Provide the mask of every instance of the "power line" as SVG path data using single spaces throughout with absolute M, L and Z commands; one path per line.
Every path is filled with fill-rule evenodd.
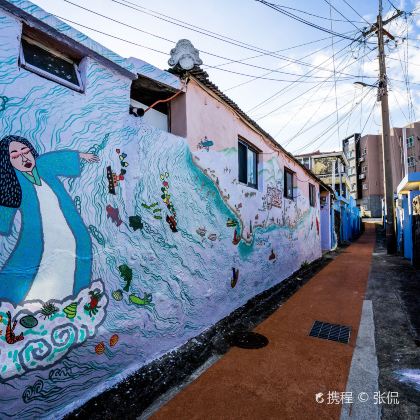
M 143 30 L 135 26 L 130 25 L 126 23 L 110 17 L 77 4 L 69 0 L 62 0 L 77 7 L 101 17 L 137 31 L 154 37 L 176 45 L 176 41 L 155 34 L 148 31 Z M 267 55 L 297 64 L 298 64 L 310 67 L 315 67 L 313 65 L 281 55 L 272 53 L 272 52 L 260 49 L 256 49 L 244 46 L 237 44 L 233 44 L 239 47 L 252 50 L 258 52 L 263 52 Z M 274 72 L 280 72 L 275 70 L 247 63 L 244 63 L 237 60 L 240 64 L 254 68 L 273 71 Z M 208 55 L 226 60 L 230 60 L 229 58 L 213 53 L 203 50 L 199 51 Z M 349 76 L 355 77 L 354 75 L 345 74 Z M 112 36 L 117 39 L 120 37 Z M 135 45 L 137 43 L 129 42 Z M 330 71 L 329 69 L 325 69 L 325 71 Z M 231 43 L 225 40 L 224 42 Z M 60 19 L 66 19 L 65 17 Z M 296 74 L 295 76 L 301 76 Z
M 331 31 L 333 31 L 332 26 L 332 21 L 333 23 L 332 17 L 331 8 L 333 9 L 339 14 L 349 23 L 353 25 L 356 29 L 357 30 L 361 30 L 343 14 L 334 6 L 331 3 L 331 1 L 325 0 L 324 1 L 329 5 L 330 9 L 330 19 L 329 17 L 331 27 Z
M 333 40 L 333 35 L 331 35 L 332 58 L 333 63 L 334 79 L 335 100 L 336 106 L 337 131 L 338 139 L 340 139 L 339 125 L 338 122 L 339 117 L 338 114 L 338 110 L 337 89 L 336 71 L 335 64 L 335 56 Z M 332 8 L 334 8 L 334 10 L 339 11 L 334 7 L 332 6 L 331 1 L 332 0 L 324 0 L 330 7 L 330 23 L 331 31 L 333 31 L 332 12 Z
M 295 135 L 291 137 L 291 139 L 285 142 L 283 146 L 287 146 L 293 138 L 301 134 L 301 133 L 305 128 L 312 120 L 313 118 L 327 101 L 327 99 L 333 89 L 333 85 L 323 99 L 321 104 L 317 107 L 310 117 L 306 119 L 305 123 L 303 125 Z M 314 101 L 310 101 L 311 97 L 308 97 L 304 104 L 301 107 L 294 115 L 289 118 L 289 119 L 283 126 L 274 136 L 276 138 L 285 127 L 287 127 L 290 122 L 294 120 L 299 113 L 306 107 L 308 103 L 312 103 Z M 310 96 L 312 96 L 320 90 L 324 83 L 320 83 L 318 89 Z M 351 57 L 347 55 L 346 62 L 348 62 Z
M 308 148 L 311 144 L 315 147 L 313 148 L 318 148 L 322 145 L 328 140 L 329 140 L 334 133 L 333 131 L 330 135 L 330 136 L 325 139 L 320 143 L 316 145 L 314 143 L 318 140 L 322 138 L 324 136 L 329 132 L 335 128 L 336 122 L 334 122 L 322 132 L 315 138 L 313 139 L 305 145 L 296 150 L 295 150 L 294 154 L 298 153 L 296 152 L 301 152 Z M 340 118 L 339 125 L 343 125 L 347 119 L 351 117 L 352 113 L 357 107 L 358 106 L 353 106 L 349 111 Z M 370 89 L 361 99 L 362 102 L 370 92 Z
M 315 24 L 285 10 L 282 7 L 272 3 L 270 3 L 264 0 L 254 0 L 284 15 L 302 23 L 306 25 L 338 37 L 341 37 L 350 40 L 354 42 L 360 42 L 360 38 L 356 39 L 357 38 L 352 38 L 344 34 L 331 31 L 324 27 Z
M 291 84 L 289 87 L 285 87 L 276 92 L 257 104 L 247 111 L 248 112 L 249 112 L 253 111 L 270 102 L 275 98 L 279 96 L 280 94 L 285 92 L 288 88 L 292 86 Z M 330 61 L 331 57 L 329 57 L 329 58 L 325 60 L 317 66 L 319 68 L 324 64 Z M 338 54 L 345 50 L 351 44 L 349 44 L 345 46 L 336 54 Z M 317 69 L 315 68 L 316 69 L 311 69 L 301 78 L 305 77 L 315 70 Z
M 372 24 L 368 21 L 360 14 L 359 13 L 356 9 L 351 6 L 351 4 L 350 4 L 345 0 L 342 1 L 348 6 L 361 18 L 370 26 Z
M 208 65 L 204 65 L 203 67 L 204 69 L 211 68 L 216 68 L 234 63 L 241 62 L 261 57 L 267 55 L 264 53 L 262 54 L 256 55 L 248 57 L 243 59 L 237 60 L 230 60 L 224 63 L 212 66 Z M 292 49 L 317 43 L 324 40 L 329 39 L 329 36 L 316 40 L 307 42 L 290 47 L 284 49 L 273 51 L 271 52 L 276 53 Z M 300 60 L 307 57 L 308 56 L 300 58 Z M 316 51 L 319 51 L 325 48 L 326 47 L 324 47 L 319 50 Z M 312 52 L 311 55 L 313 54 Z
M 258 78 L 253 78 L 249 80 L 235 85 L 224 90 L 226 92 L 228 91 L 252 82 Z M 329 42 L 326 46 L 312 52 L 300 58 L 300 60 L 304 59 L 308 57 L 316 54 L 324 49 L 329 47 Z M 283 69 L 283 68 L 287 67 L 293 63 L 288 63 L 276 69 L 277 70 Z M 271 74 L 271 71 L 261 75 L 261 76 L 265 76 Z M 336 43 L 344 41 L 344 39 L 339 39 Z
M 314 17 L 325 20 L 331 20 L 327 17 L 320 16 L 303 10 L 302 10 L 282 5 L 276 5 L 284 9 L 292 10 L 304 14 Z M 338 22 L 343 22 L 358 23 L 362 23 L 364 22 L 356 21 L 349 21 L 348 19 L 344 20 L 338 19 L 333 19 L 333 21 Z
M 292 101 L 289 101 L 285 103 L 271 111 L 256 119 L 258 121 L 264 118 L 265 118 L 270 115 L 282 108 L 286 105 Z M 307 90 L 306 92 L 312 91 L 312 90 L 317 87 L 315 86 Z M 298 96 L 293 99 L 293 100 L 299 98 L 301 95 Z M 328 78 L 328 79 L 332 77 L 332 75 L 331 74 Z M 322 83 L 321 81 L 320 83 Z M 274 96 L 273 94 L 272 96 Z

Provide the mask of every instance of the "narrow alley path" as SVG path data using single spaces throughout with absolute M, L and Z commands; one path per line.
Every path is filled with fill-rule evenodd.
M 318 273 L 271 316 L 259 325 L 255 331 L 269 338 L 269 345 L 259 350 L 231 349 L 226 355 L 153 415 L 152 419 L 253 419 L 257 418 L 272 419 L 296 419 L 309 418 L 336 419 L 340 417 L 341 405 L 316 403 L 314 395 L 321 392 L 325 395 L 330 391 L 345 391 L 350 366 L 357 335 L 375 240 L 374 226 L 369 226 L 359 240 L 348 247 L 333 261 Z M 351 326 L 351 337 L 348 345 L 321 339 L 309 337 L 308 334 L 315 320 Z

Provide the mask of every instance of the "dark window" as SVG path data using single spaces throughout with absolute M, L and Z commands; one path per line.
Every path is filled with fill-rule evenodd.
M 239 140 L 238 145 L 238 164 L 239 168 L 238 175 L 239 182 L 246 184 L 253 188 L 257 188 L 258 184 L 257 170 L 258 164 L 258 153 L 245 143 Z
M 293 199 L 293 190 L 294 178 L 294 174 L 290 169 L 286 168 L 284 170 L 284 195 L 286 198 Z
M 310 206 L 315 207 L 316 203 L 316 190 L 314 185 L 310 183 L 309 184 L 309 198 Z
M 77 64 L 70 59 L 57 52 L 56 54 L 48 48 L 43 46 L 35 41 L 30 40 L 22 37 L 20 62 L 22 67 L 39 75 L 79 91 L 83 91 L 83 88 Z

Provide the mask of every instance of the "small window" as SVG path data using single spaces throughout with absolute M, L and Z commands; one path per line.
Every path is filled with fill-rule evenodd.
M 413 147 L 414 143 L 414 136 L 409 136 L 406 140 L 407 144 L 407 148 L 409 148 Z
M 363 173 L 367 172 L 367 166 L 362 166 L 362 171 Z
M 362 186 L 363 190 L 367 190 L 368 189 L 368 185 L 367 184 L 363 184 Z
M 286 168 L 284 168 L 284 195 L 286 198 L 293 199 L 293 194 L 294 178 L 294 174 L 290 169 Z
M 238 176 L 239 182 L 243 183 L 253 188 L 257 189 L 258 185 L 258 153 L 247 144 L 239 140 L 238 145 L 238 157 L 239 171 Z
M 299 159 L 300 163 L 302 163 L 307 169 L 311 169 L 310 166 L 310 157 L 304 157 Z
M 78 66 L 78 63 L 58 52 L 53 50 L 30 38 L 23 36 L 21 44 L 20 61 L 20 66 L 28 70 L 41 76 L 54 81 L 79 92 L 83 92 L 83 86 Z
M 416 165 L 416 160 L 415 156 L 409 156 L 407 160 L 408 162 L 408 167 L 415 167 Z
M 316 190 L 314 185 L 310 183 L 309 184 L 309 198 L 310 206 L 315 207 L 316 203 Z
M 368 153 L 367 152 L 366 146 L 365 148 L 363 148 L 362 152 L 362 156 L 364 156 Z

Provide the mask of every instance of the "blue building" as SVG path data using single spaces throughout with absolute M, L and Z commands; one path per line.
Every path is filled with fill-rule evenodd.
M 402 255 L 413 263 L 413 220 L 413 202 L 414 198 L 420 195 L 420 172 L 411 172 L 406 175 L 397 187 L 398 198 L 396 203 L 397 235 L 397 249 Z

